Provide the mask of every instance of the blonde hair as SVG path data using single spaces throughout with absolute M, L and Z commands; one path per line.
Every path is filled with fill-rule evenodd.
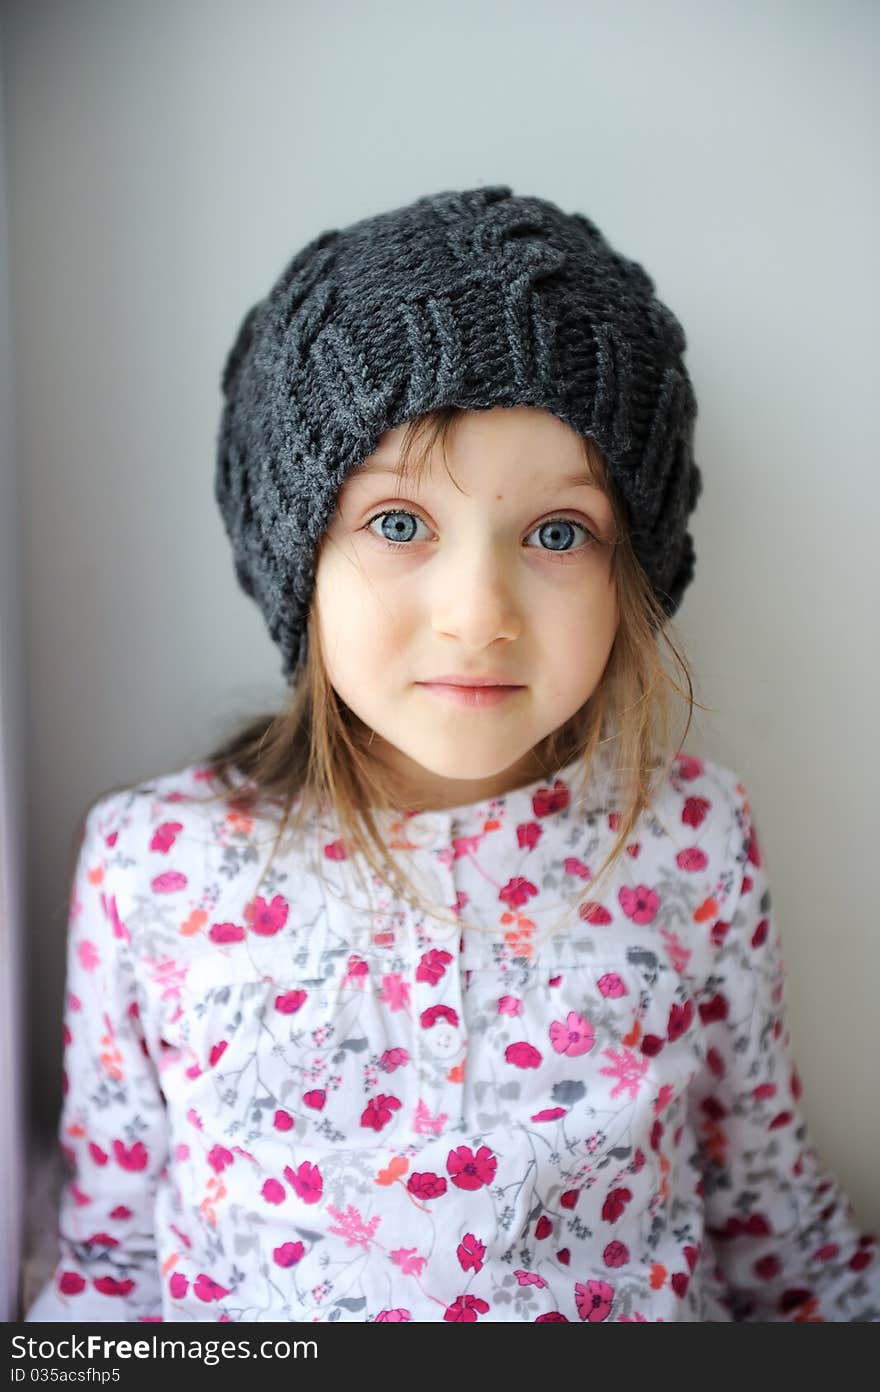
M 423 899 L 381 835 L 373 813 L 402 814 L 405 793 L 395 773 L 370 754 L 371 731 L 337 695 L 328 678 L 320 643 L 316 601 L 312 603 L 307 624 L 307 657 L 282 709 L 251 718 L 204 759 L 205 775 L 219 791 L 198 802 L 225 801 L 236 818 L 277 809 L 280 819 L 272 850 L 253 895 L 255 900 L 287 829 L 294 839 L 311 816 L 328 806 L 334 814 L 348 857 L 357 852 L 372 872 L 405 900 L 447 920 L 450 914 Z M 670 770 L 689 730 L 695 700 L 688 662 L 670 635 L 671 625 L 632 549 L 623 506 L 596 442 L 581 436 L 587 472 L 610 499 L 615 532 L 599 542 L 612 548 L 611 576 L 617 592 L 619 624 L 605 670 L 591 697 L 564 725 L 551 733 L 532 751 L 537 765 L 546 769 L 548 778 L 575 759 L 586 788 L 604 762 L 623 792 L 616 842 L 597 875 L 590 879 L 583 898 L 567 910 L 588 909 L 602 883 L 624 852 L 632 830 Z M 445 444 L 464 408 L 445 407 L 409 420 L 401 446 L 400 477 L 421 479 L 438 438 L 450 478 Z M 682 695 L 688 706 L 687 724 L 680 742 L 671 738 L 670 692 Z M 686 693 L 664 667 L 658 641 L 662 636 L 685 679 Z M 607 745 L 616 743 L 616 757 L 608 757 Z

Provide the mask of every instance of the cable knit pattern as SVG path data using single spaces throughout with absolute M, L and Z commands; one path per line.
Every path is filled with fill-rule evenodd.
M 259 895 L 253 891 L 272 844 L 272 825 L 230 801 L 202 807 L 206 771 L 196 766 L 100 799 L 88 817 L 72 892 L 65 1019 L 65 1095 L 59 1137 L 73 1169 L 62 1200 L 58 1267 L 26 1315 L 29 1321 L 880 1321 L 880 1275 L 873 1236 L 860 1232 L 846 1195 L 811 1146 L 784 1014 L 781 934 L 771 903 L 768 873 L 745 788 L 728 768 L 681 753 L 600 896 L 572 909 L 617 837 L 620 800 L 604 776 L 582 792 L 573 766 L 507 795 L 456 809 L 383 819 L 382 833 L 445 913 L 425 914 L 394 899 L 379 878 L 358 894 L 337 829 L 319 818 L 275 863 Z
M 383 432 L 433 408 L 451 404 L 473 410 L 522 404 L 549 410 L 600 447 L 623 498 L 635 550 L 667 615 L 673 616 L 694 573 L 695 551 L 686 523 L 700 495 L 703 480 L 692 454 L 697 403 L 683 357 L 687 340 L 678 319 L 655 295 L 654 283 L 642 266 L 614 251 L 592 220 L 501 185 L 423 197 L 404 207 L 321 233 L 295 256 L 267 295 L 247 313 L 222 371 L 224 403 L 218 437 L 215 494 L 232 546 L 238 583 L 256 601 L 283 656 L 284 676 L 292 679 L 306 654 L 306 622 L 313 587 L 317 545 L 329 523 L 342 482 L 376 447 Z

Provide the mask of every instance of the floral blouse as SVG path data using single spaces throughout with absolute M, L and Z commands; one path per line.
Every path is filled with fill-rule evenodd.
M 277 829 L 271 819 L 246 815 L 234 797 L 202 806 L 214 786 L 199 764 L 102 797 L 88 814 L 70 896 L 61 1144 L 72 1170 L 62 1193 L 58 1266 L 25 1315 L 29 1321 L 880 1321 L 877 1239 L 859 1231 L 846 1196 L 811 1147 L 784 1012 L 780 937 L 749 797 L 733 771 L 681 752 L 596 900 L 583 893 L 615 841 L 620 820 L 614 780 L 597 772 L 585 789 L 575 762 L 551 779 L 460 808 L 380 818 L 381 830 L 440 913 L 414 909 L 366 869 L 368 895 L 349 878 L 345 843 L 317 813 L 299 843 L 282 851 L 255 895 Z

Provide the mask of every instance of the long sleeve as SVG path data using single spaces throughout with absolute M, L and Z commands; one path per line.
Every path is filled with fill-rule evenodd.
M 784 979 L 781 935 L 771 904 L 767 873 L 745 789 L 738 783 L 737 824 L 743 842 L 737 865 L 743 877 L 730 922 L 717 922 L 712 933 L 718 952 L 697 1003 L 708 1046 L 705 1072 L 692 1090 L 693 1117 L 700 1143 L 707 1230 L 720 1273 L 730 1294 L 731 1315 L 737 1321 L 877 1321 L 880 1317 L 880 1274 L 875 1237 L 859 1230 L 849 1201 L 814 1149 L 799 1103 L 801 1091 L 784 1010 Z
M 63 1188 L 59 1216 L 60 1260 L 24 1317 L 28 1321 L 133 1321 L 161 1318 L 161 1292 L 153 1225 L 155 1185 L 167 1157 L 166 1107 L 154 1065 L 147 1052 L 138 1012 L 129 932 L 117 914 L 112 865 L 119 827 L 119 800 L 112 794 L 96 802 L 86 819 L 70 893 L 64 1014 L 63 1099 L 59 1129 L 59 1142 L 72 1171 Z

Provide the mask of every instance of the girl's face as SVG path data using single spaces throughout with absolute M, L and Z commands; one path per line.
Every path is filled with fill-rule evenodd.
M 375 734 L 370 752 L 402 775 L 411 794 L 407 807 L 441 809 L 497 796 L 541 776 L 532 752 L 538 743 L 574 715 L 596 689 L 610 654 L 619 619 L 611 563 L 614 522 L 610 501 L 598 487 L 571 480 L 588 476 L 579 435 L 551 413 L 525 406 L 466 412 L 457 422 L 447 447 L 450 479 L 437 441 L 421 488 L 393 476 L 405 426 L 384 433 L 374 454 L 343 482 L 316 572 L 319 631 L 329 678 L 337 694 Z M 473 707 L 449 700 L 423 684 L 446 674 L 493 677 L 520 687 L 497 704 Z

